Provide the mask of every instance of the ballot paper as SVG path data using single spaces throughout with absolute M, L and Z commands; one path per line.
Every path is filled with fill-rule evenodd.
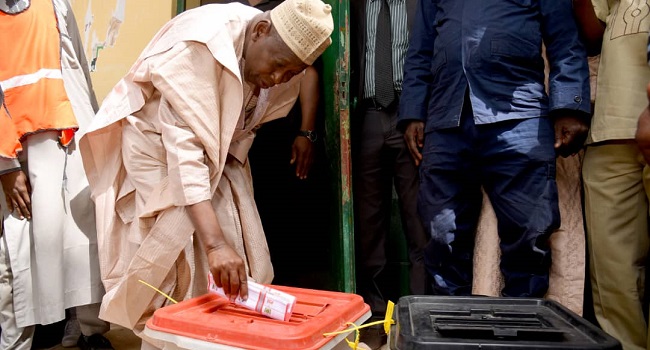
M 274 319 L 288 321 L 290 318 L 296 301 L 296 297 L 289 294 L 249 280 L 248 283 L 248 298 L 245 302 L 239 295 L 235 300 L 234 303 Z M 223 289 L 216 286 L 212 274 L 209 272 L 208 277 L 209 284 L 208 286 L 209 292 L 228 298 Z

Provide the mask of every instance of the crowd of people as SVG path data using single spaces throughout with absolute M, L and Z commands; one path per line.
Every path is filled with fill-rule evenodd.
M 626 0 L 350 0 L 351 127 L 357 291 L 371 308 L 372 320 L 383 319 L 391 294 L 386 282 L 392 202 L 395 191 L 407 250 L 411 294 L 478 295 L 554 298 L 580 315 L 583 295 L 589 295 L 598 325 L 621 342 L 625 350 L 650 349 L 645 281 L 650 241 L 648 222 L 650 190 L 650 2 Z M 271 258 L 264 230 L 282 222 L 254 189 L 251 169 L 263 161 L 247 158 L 257 133 L 286 157 L 278 171 L 290 171 L 291 181 L 306 182 L 314 161 L 322 84 L 317 59 L 329 47 L 334 26 L 331 6 L 319 0 L 225 0 L 181 13 L 159 30 L 127 73 L 98 106 L 74 15 L 67 0 L 0 0 L 0 33 L 6 43 L 0 65 L 0 200 L 3 216 L 0 249 L 0 349 L 31 349 L 36 326 L 67 320 L 62 346 L 86 349 L 113 349 L 105 334 L 113 323 L 128 328 L 142 339 L 142 349 L 159 349 L 164 345 L 142 333 L 146 320 L 169 301 L 139 280 L 166 291 L 178 301 L 206 293 L 208 273 L 230 298 L 248 297 L 248 280 L 269 284 L 282 274 Z M 386 342 L 382 327 L 364 329 L 361 340 L 374 350 Z M 599 58 L 595 68 L 590 75 L 589 58 Z M 494 261 L 484 258 L 489 250 L 496 250 Z M 285 142 L 269 134 L 286 133 Z M 490 289 L 476 282 L 488 278 Z

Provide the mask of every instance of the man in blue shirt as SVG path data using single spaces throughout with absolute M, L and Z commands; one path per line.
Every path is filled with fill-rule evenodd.
M 579 39 L 570 0 L 420 0 L 405 66 L 405 74 L 400 106 L 399 127 L 405 129 L 405 139 L 415 161 L 420 167 L 419 214 L 432 239 L 425 251 L 425 263 L 435 294 L 470 295 L 472 288 L 472 260 L 475 231 L 482 203 L 481 186 L 486 190 L 497 216 L 502 257 L 500 267 L 505 279 L 504 296 L 544 296 L 548 288 L 548 271 L 551 259 L 548 238 L 560 223 L 555 175 L 555 157 L 572 155 L 582 147 L 588 127 L 590 107 L 589 76 L 586 51 Z M 545 89 L 544 61 L 540 51 L 545 44 L 550 67 L 547 95 Z

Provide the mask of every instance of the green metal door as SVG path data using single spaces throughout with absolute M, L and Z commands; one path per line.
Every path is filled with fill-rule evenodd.
M 333 270 L 337 277 L 337 290 L 348 292 L 355 292 L 354 228 L 353 217 L 351 166 L 350 141 L 349 58 L 349 20 L 349 0 L 328 0 L 333 9 L 334 27 L 331 47 L 324 53 L 323 58 L 324 67 L 323 71 L 325 107 L 326 145 L 333 180 L 331 184 L 334 196 L 332 205 L 337 209 L 332 218 L 332 224 L 331 235 L 333 239 Z

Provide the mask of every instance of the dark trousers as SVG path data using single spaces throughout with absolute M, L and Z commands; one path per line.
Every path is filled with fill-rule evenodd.
M 423 251 L 427 241 L 417 210 L 418 172 L 404 141 L 402 133 L 396 130 L 396 102 L 390 109 L 379 109 L 366 106 L 354 124 L 353 144 L 354 200 L 357 214 L 356 219 L 356 248 L 357 282 L 358 292 L 371 307 L 374 315 L 379 316 L 385 313 L 387 297 L 379 278 L 387 263 L 387 250 L 396 248 L 387 246 L 387 237 L 389 236 L 393 185 L 397 194 L 403 230 L 406 237 L 410 267 L 410 288 L 412 294 L 424 294 L 426 284 L 423 257 Z M 400 281 L 387 281 L 396 285 Z
M 460 127 L 433 131 L 426 134 L 420 176 L 421 181 L 418 199 L 419 212 L 431 238 L 425 253 L 425 264 L 434 293 L 445 295 L 469 295 L 472 291 L 474 238 L 482 202 L 481 185 L 486 190 L 496 214 L 502 254 L 500 267 L 505 279 L 504 296 L 541 297 L 547 292 L 551 254 L 548 241 L 550 235 L 560 224 L 557 188 L 555 177 L 554 131 L 552 121 L 546 118 L 538 118 L 506 121 L 484 125 L 475 125 L 471 108 L 467 102 L 462 114 Z
M 331 288 L 327 279 L 322 277 L 324 273 L 330 271 L 331 237 L 328 224 L 330 216 L 329 184 L 331 180 L 326 168 L 324 149 L 321 139 L 314 144 L 314 162 L 306 180 L 301 180 L 296 177 L 296 166 L 290 164 L 292 147 L 300 122 L 299 115 L 290 114 L 287 118 L 280 118 L 264 124 L 258 131 L 249 154 L 255 200 L 264 229 L 275 273 L 273 284 L 320 289 Z M 292 111 L 299 111 L 299 102 Z

